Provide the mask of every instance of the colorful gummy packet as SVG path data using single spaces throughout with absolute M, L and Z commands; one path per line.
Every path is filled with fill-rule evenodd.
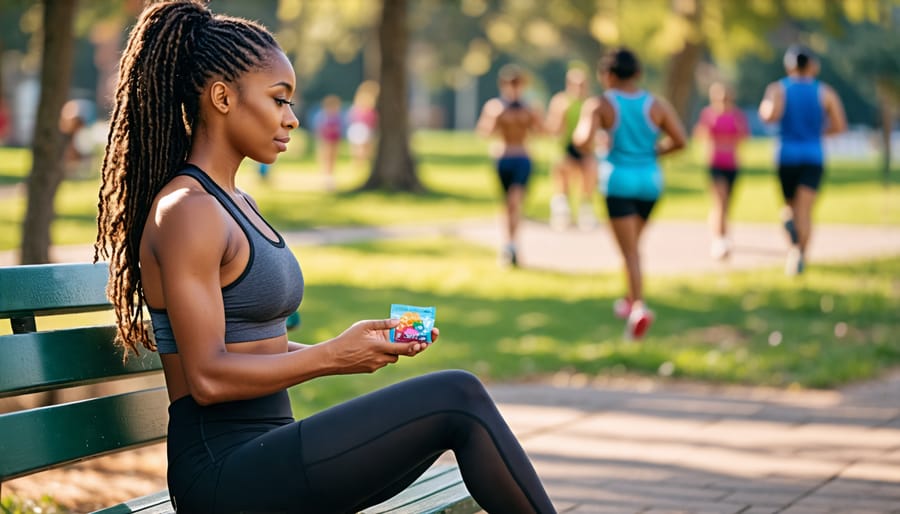
M 425 307 L 397 304 L 391 304 L 390 319 L 399 319 L 400 323 L 390 331 L 390 337 L 392 342 L 421 342 L 432 343 L 432 338 L 431 333 L 435 323 L 435 306 Z

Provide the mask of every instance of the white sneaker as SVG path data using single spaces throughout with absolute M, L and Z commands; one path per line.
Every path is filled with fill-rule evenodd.
M 571 212 L 567 197 L 561 194 L 556 194 L 551 198 L 550 207 L 550 225 L 552 229 L 560 231 L 566 229 L 570 225 L 571 219 Z
M 519 263 L 517 250 L 515 246 L 511 244 L 507 244 L 501 251 L 498 257 L 498 262 L 501 267 L 517 267 Z
M 728 257 L 730 252 L 730 246 L 728 240 L 724 238 L 717 238 L 713 240 L 710 249 L 710 254 L 713 259 L 720 260 L 724 259 Z
M 803 273 L 805 265 L 803 254 L 797 246 L 792 246 L 788 253 L 785 266 L 785 274 L 789 276 L 795 276 Z
M 593 205 L 591 203 L 585 202 L 580 207 L 578 218 L 578 228 L 583 231 L 590 231 L 597 227 L 597 219 L 595 214 Z

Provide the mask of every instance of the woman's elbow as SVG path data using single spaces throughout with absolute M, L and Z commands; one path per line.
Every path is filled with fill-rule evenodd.
M 196 403 L 201 406 L 209 406 L 220 402 L 220 401 L 213 391 L 205 388 L 191 387 L 190 392 L 191 396 Z
M 226 400 L 223 389 L 219 382 L 209 377 L 202 376 L 198 377 L 194 376 L 188 382 L 188 388 L 191 396 L 197 404 L 204 406 L 208 406 L 213 404 L 220 403 Z

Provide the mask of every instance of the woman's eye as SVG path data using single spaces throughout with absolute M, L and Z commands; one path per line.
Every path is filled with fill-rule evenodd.
M 290 105 L 290 106 L 294 106 L 293 102 L 289 100 L 281 98 L 276 98 L 275 101 L 279 106 Z

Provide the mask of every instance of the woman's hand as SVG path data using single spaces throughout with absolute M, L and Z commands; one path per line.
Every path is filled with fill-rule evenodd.
M 397 362 L 400 356 L 414 356 L 426 349 L 430 344 L 419 342 L 399 342 L 395 343 L 390 341 L 390 329 L 400 324 L 398 319 L 383 319 L 381 320 L 364 320 L 355 323 L 340 335 L 324 343 L 329 348 L 329 356 L 336 373 L 340 374 L 363 373 L 371 373 L 389 364 Z M 432 328 L 432 342 L 437 340 L 439 333 L 438 328 Z

